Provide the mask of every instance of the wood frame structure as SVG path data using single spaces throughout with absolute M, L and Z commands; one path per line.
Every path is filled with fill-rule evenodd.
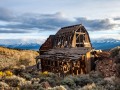
M 78 25 L 69 26 L 61 28 L 55 35 L 50 35 L 48 39 L 45 42 L 40 48 L 39 53 L 40 51 L 40 55 L 35 59 L 40 60 L 41 63 L 37 63 L 38 66 L 41 66 L 37 68 L 39 69 L 40 67 L 42 70 L 43 71 L 47 71 L 51 72 L 58 73 L 61 75 L 66 75 L 70 74 L 75 75 L 89 73 L 89 72 L 94 69 L 91 66 L 91 61 L 96 61 L 94 60 L 95 54 L 92 53 L 92 45 L 90 41 L 89 35 L 87 31 L 82 24 L 78 24 Z

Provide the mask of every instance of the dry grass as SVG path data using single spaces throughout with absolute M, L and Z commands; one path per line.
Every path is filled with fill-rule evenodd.
M 22 64 L 26 66 L 30 66 L 35 64 L 35 57 L 39 55 L 38 54 L 36 51 L 28 50 L 18 50 L 10 49 L 2 47 L 0 47 L 0 69 L 2 69 L 6 67 L 11 67 L 12 65 L 12 67 L 16 65 L 22 65 Z

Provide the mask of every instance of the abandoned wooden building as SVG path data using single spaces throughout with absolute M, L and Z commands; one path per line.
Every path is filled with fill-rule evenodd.
M 64 27 L 59 30 L 55 35 L 50 35 L 40 48 L 39 51 L 40 55 L 36 58 L 37 64 L 38 69 L 41 69 L 43 71 L 47 71 L 55 73 L 63 74 L 67 75 L 68 74 L 76 75 L 84 73 L 88 73 L 93 70 L 95 69 L 95 63 L 94 63 L 96 59 L 96 55 L 94 51 L 93 50 L 89 35 L 87 31 L 83 25 L 81 24 L 77 25 L 76 25 Z

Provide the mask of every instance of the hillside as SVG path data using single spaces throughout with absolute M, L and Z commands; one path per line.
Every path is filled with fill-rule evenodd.
M 111 55 L 113 58 L 117 56 L 117 61 L 118 61 L 120 60 L 120 52 L 119 54 L 120 48 L 118 47 L 117 47 L 113 49 L 109 52 L 103 52 L 98 54 L 98 55 L 100 58 L 101 59 L 97 61 L 97 66 L 96 70 L 98 71 L 93 71 L 88 74 L 83 74 L 75 76 L 69 75 L 68 75 L 63 78 L 64 77 L 59 77 L 59 75 L 54 73 L 48 72 L 47 71 L 43 72 L 37 70 L 32 68 L 28 68 L 25 66 L 31 66 L 35 64 L 35 60 L 34 58 L 39 54 L 35 51 L 27 50 L 16 50 L 3 47 L 0 47 L 0 67 L 2 70 L 0 70 L 0 90 L 119 90 L 120 88 L 120 80 L 119 76 L 120 76 L 119 67 L 116 69 L 118 73 L 117 74 L 119 75 L 116 75 L 114 71 L 114 67 L 113 67 L 115 63 L 113 62 L 111 62 Z M 17 68 L 13 68 L 13 66 L 17 66 L 15 65 L 19 66 Z M 3 70 L 2 68 L 6 68 L 4 67 L 10 67 L 8 68 Z M 120 66 L 118 62 L 117 63 L 116 62 L 117 66 Z M 22 68 L 21 66 L 22 64 Z M 99 71 L 101 72 L 98 72 Z M 119 77 L 116 77 L 117 76 Z
M 3 47 L 0 47 L 0 69 L 7 67 L 11 67 L 12 65 L 12 67 L 17 65 L 18 66 L 23 64 L 24 65 L 29 66 L 30 64 L 30 66 L 35 64 L 35 57 L 39 54 L 35 51 L 29 50 L 19 50 L 11 49 Z

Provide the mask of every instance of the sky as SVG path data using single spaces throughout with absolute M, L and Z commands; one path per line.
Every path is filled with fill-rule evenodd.
M 43 43 L 46 38 L 51 34 L 54 34 L 62 27 L 77 24 L 83 24 L 89 33 L 91 39 L 106 39 L 110 38 L 115 39 L 119 39 L 120 41 L 120 0 L 0 0 L 0 39 L 20 39 L 25 41 L 32 39 L 36 39 L 40 41 L 40 43 Z

